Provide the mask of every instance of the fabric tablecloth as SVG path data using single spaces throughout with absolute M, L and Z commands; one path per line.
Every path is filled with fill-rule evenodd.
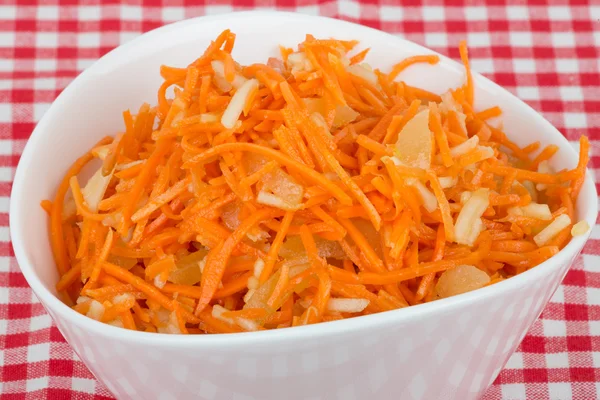
M 17 265 L 9 238 L 8 217 L 11 182 L 22 150 L 35 125 L 62 89 L 84 68 L 114 47 L 163 24 L 195 16 L 258 8 L 270 8 L 339 18 L 359 23 L 399 35 L 457 59 L 459 41 L 467 38 L 473 68 L 519 96 L 547 118 L 574 143 L 583 133 L 591 138 L 593 147 L 592 163 L 597 161 L 600 132 L 600 2 L 596 0 L 531 0 L 527 6 L 523 0 L 492 0 L 479 3 L 475 0 L 367 0 L 361 1 L 321 0 L 210 0 L 126 0 L 122 2 L 94 0 L 0 0 L 0 398 L 5 399 L 105 399 L 112 398 L 110 392 L 94 378 L 65 341 L 28 286 Z M 486 395 L 484 399 L 594 399 L 600 396 L 600 227 L 596 224 L 589 242 L 549 304 Z

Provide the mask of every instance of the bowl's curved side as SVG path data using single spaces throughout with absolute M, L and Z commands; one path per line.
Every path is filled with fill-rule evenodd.
M 416 315 L 412 318 L 389 322 L 378 329 L 354 329 L 340 330 L 334 335 L 309 334 L 295 335 L 296 328 L 283 333 L 292 335 L 285 340 L 233 342 L 229 343 L 226 334 L 221 344 L 201 346 L 199 341 L 178 345 L 162 343 L 152 346 L 142 341 L 121 340 L 115 335 L 91 334 L 85 325 L 71 324 L 63 318 L 55 318 L 63 334 L 95 375 L 119 398 L 171 398 L 268 399 L 287 398 L 293 393 L 293 398 L 360 399 L 375 397 L 385 399 L 476 399 L 490 385 L 540 313 L 572 260 L 567 261 L 532 285 L 511 287 L 503 292 L 496 292 L 468 305 L 429 315 Z M 368 324 L 368 319 L 361 319 L 362 324 Z
M 134 387 L 158 393 L 161 385 L 183 382 L 185 390 L 196 390 L 201 381 L 206 393 L 214 386 L 221 388 L 225 383 L 215 373 L 230 367 L 229 382 L 232 389 L 246 391 L 249 370 L 255 365 L 264 387 L 268 387 L 267 377 L 288 376 L 290 387 L 302 394 L 308 389 L 292 385 L 316 371 L 328 371 L 322 376 L 335 378 L 327 389 L 341 388 L 344 376 L 353 376 L 352 368 L 368 365 L 380 366 L 385 373 L 408 366 L 409 350 L 400 346 L 419 348 L 418 358 L 436 357 L 437 352 L 449 354 L 439 361 L 439 368 L 427 368 L 424 361 L 415 364 L 439 373 L 449 366 L 449 360 L 463 360 L 467 366 L 470 357 L 478 357 L 487 365 L 485 375 L 480 371 L 476 383 L 471 384 L 475 393 L 489 381 L 553 293 L 589 234 L 572 240 L 566 248 L 548 262 L 505 282 L 442 301 L 376 315 L 289 330 L 233 335 L 203 335 L 197 338 L 132 332 L 96 322 L 74 312 L 56 298 L 53 290 L 57 277 L 49 246 L 45 215 L 38 202 L 51 196 L 73 157 L 62 154 L 81 154 L 101 137 L 121 130 L 121 111 L 153 98 L 160 79 L 157 68 L 165 59 L 176 65 L 186 65 L 221 29 L 230 28 L 238 34 L 235 57 L 245 62 L 261 60 L 276 53 L 276 44 L 292 45 L 302 40 L 307 30 L 316 35 L 360 40 L 371 49 L 369 61 L 384 69 L 408 55 L 433 52 L 417 45 L 372 29 L 341 21 L 287 13 L 253 12 L 189 20 L 163 27 L 142 36 L 106 55 L 74 81 L 58 98 L 35 129 L 18 165 L 11 199 L 10 224 L 15 253 L 26 279 L 67 338 L 92 371 L 106 383 L 120 384 L 118 377 L 140 376 Z M 480 108 L 498 104 L 505 110 L 507 131 L 528 133 L 517 137 L 519 145 L 539 140 L 544 144 L 555 143 L 561 148 L 556 160 L 558 167 L 573 167 L 577 155 L 561 134 L 533 110 L 487 79 L 475 74 L 476 96 Z M 463 78 L 462 67 L 443 56 L 439 66 L 408 70 L 403 77 L 410 83 L 437 92 L 459 85 Z M 578 216 L 594 226 L 597 213 L 597 199 L 593 182 L 588 177 L 577 204 Z M 475 348 L 460 354 L 452 349 L 470 348 L 463 334 L 482 330 L 498 343 L 497 348 L 483 355 Z M 511 317 L 503 323 L 502 334 L 494 334 L 495 316 L 503 316 L 510 308 L 506 302 L 521 315 L 519 324 L 511 325 Z M 449 341 L 450 350 L 435 350 L 455 321 L 467 330 L 456 330 L 455 339 Z M 364 376 L 372 387 L 388 387 L 376 372 Z M 345 375 L 334 373 L 338 368 L 328 364 L 331 357 L 345 367 L 338 367 Z M 126 382 L 116 392 L 130 398 Z M 45 176 L 45 181 L 31 181 L 28 176 Z M 467 321 L 462 320 L 465 309 L 473 316 Z M 240 357 L 236 364 L 234 355 L 247 353 L 254 356 Z M 417 383 L 432 375 L 413 376 Z M 198 380 L 198 371 L 212 379 Z M 316 363 L 315 354 L 329 355 Z M 268 355 L 268 365 L 260 358 Z M 171 368 L 181 373 L 169 375 Z M 281 32 L 275 39 L 272 32 Z M 344 334 L 344 343 L 337 343 Z M 255 43 L 266 43 L 257 48 Z

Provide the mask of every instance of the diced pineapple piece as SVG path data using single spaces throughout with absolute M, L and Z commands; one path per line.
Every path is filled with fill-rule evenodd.
M 297 183 L 295 179 L 280 169 L 278 169 L 273 172 L 266 175 L 261 181 L 263 184 L 262 188 L 257 197 L 257 202 L 263 204 L 286 210 L 296 210 L 300 208 L 304 192 L 304 187 Z
M 200 250 L 183 257 L 182 257 L 177 261 L 176 266 L 169 274 L 168 281 L 178 284 L 189 285 L 194 285 L 199 282 L 200 282 L 202 273 L 200 268 L 200 264 L 205 258 L 207 254 L 207 250 Z
M 398 135 L 396 146 L 396 155 L 403 164 L 413 167 L 425 169 L 430 169 L 432 157 L 433 135 L 429 128 L 429 109 L 420 112 L 413 117 L 403 128 Z
M 347 106 L 337 105 L 335 111 L 335 116 L 333 122 L 333 128 L 337 128 L 345 125 L 349 123 L 354 121 L 360 114 L 352 109 L 351 107 Z M 317 113 L 324 117 L 326 116 L 326 109 L 325 100 L 322 98 L 304 98 L 303 100 L 308 110 L 309 114 Z
M 438 298 L 445 298 L 464 293 L 481 288 L 490 282 L 490 278 L 487 273 L 471 265 L 461 265 L 444 272 L 440 277 L 435 288 Z

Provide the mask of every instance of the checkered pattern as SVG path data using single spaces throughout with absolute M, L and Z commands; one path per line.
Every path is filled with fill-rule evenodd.
M 32 293 L 16 265 L 8 233 L 8 206 L 12 177 L 24 145 L 34 126 L 58 94 L 82 69 L 114 47 L 144 32 L 167 23 L 195 16 L 261 7 L 266 7 L 341 18 L 397 34 L 455 58 L 459 40 L 466 38 L 471 49 L 472 67 L 518 95 L 539 111 L 574 142 L 583 133 L 591 137 L 594 149 L 592 160 L 598 166 L 600 131 L 600 4 L 593 0 L 531 0 L 526 7 L 521 0 L 491 0 L 485 7 L 474 0 L 410 0 L 399 2 L 395 0 L 348 1 L 344 0 L 233 0 L 200 1 L 194 0 L 127 0 L 123 2 L 94 0 L 2 0 L 0 4 L 0 397 L 8 399 L 66 398 L 89 399 L 112 398 L 107 389 L 95 379 L 72 351 Z M 597 224 L 591 239 L 551 302 L 486 395 L 485 399 L 591 399 L 600 397 L 600 228 Z

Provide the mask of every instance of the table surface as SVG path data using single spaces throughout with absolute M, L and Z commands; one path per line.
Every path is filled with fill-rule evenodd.
M 394 0 L 335 1 L 226 0 L 206 1 L 178 0 L 166 8 L 160 0 L 127 0 L 122 2 L 94 0 L 0 0 L 0 397 L 9 399 L 66 398 L 88 399 L 113 398 L 107 389 L 95 379 L 65 341 L 29 288 L 17 265 L 9 238 L 8 221 L 9 199 L 14 171 L 25 144 L 35 125 L 62 89 L 83 69 L 115 46 L 166 23 L 201 15 L 256 8 L 273 8 L 334 17 L 356 22 L 399 35 L 457 59 L 459 40 L 468 39 L 473 69 L 484 74 L 520 97 L 541 113 L 574 142 L 583 134 L 590 136 L 593 145 L 592 164 L 596 161 L 600 137 L 600 2 L 592 0 L 534 0 L 526 8 L 521 0 L 494 0 L 481 7 L 476 0 L 414 0 L 401 2 Z M 591 399 L 600 397 L 600 225 L 596 225 L 589 242 L 549 304 L 486 395 L 484 399 Z

